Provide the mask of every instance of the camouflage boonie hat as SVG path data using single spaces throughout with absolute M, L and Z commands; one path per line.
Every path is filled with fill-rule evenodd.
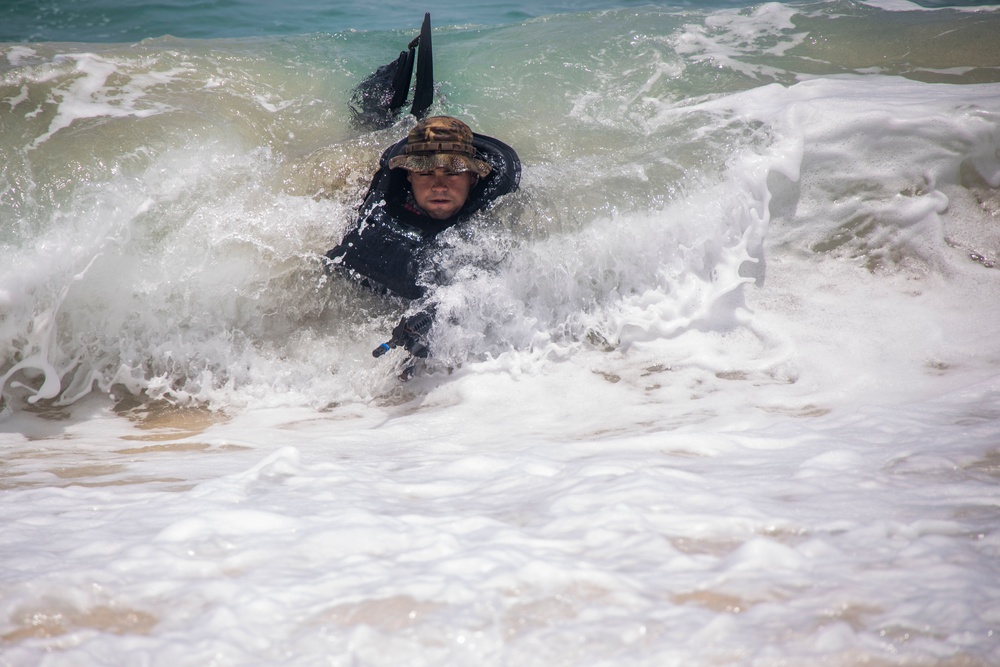
M 492 169 L 491 165 L 475 157 L 476 153 L 473 143 L 473 133 L 467 125 L 458 119 L 447 116 L 434 116 L 420 121 L 409 133 L 404 154 L 393 157 L 389 162 L 389 167 L 393 169 L 398 168 L 416 172 L 429 172 L 439 167 L 454 172 L 472 171 L 481 177 L 487 176 Z

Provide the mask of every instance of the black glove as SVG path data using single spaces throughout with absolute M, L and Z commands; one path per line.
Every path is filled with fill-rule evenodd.
M 429 351 L 425 337 L 434 322 L 431 315 L 424 310 L 409 317 L 402 318 L 392 332 L 392 339 L 397 345 L 401 345 L 414 356 L 423 358 L 428 356 Z

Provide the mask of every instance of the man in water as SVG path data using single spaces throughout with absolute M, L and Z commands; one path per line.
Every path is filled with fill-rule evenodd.
M 386 150 L 361 208 L 357 224 L 327 255 L 329 265 L 377 292 L 392 294 L 408 299 L 417 299 L 425 294 L 425 281 L 420 279 L 438 234 L 487 208 L 499 197 L 518 188 L 521 164 L 514 150 L 502 142 L 473 132 L 464 122 L 449 116 L 434 116 L 419 121 L 406 138 Z M 431 314 L 422 311 L 401 321 L 389 342 L 376 350 L 377 356 L 392 347 L 401 346 L 415 356 L 427 356 L 425 337 L 432 323 Z

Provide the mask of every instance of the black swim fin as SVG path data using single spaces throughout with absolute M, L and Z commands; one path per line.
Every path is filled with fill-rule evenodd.
M 380 129 L 390 126 L 395 120 L 398 111 L 406 102 L 413 68 L 414 50 L 410 49 L 400 53 L 397 60 L 382 66 L 358 84 L 352 93 L 350 108 L 354 125 L 364 129 Z
M 402 107 L 406 102 L 409 92 L 410 82 L 412 77 L 414 62 L 414 49 L 412 45 L 407 51 L 400 53 L 400 57 L 397 61 L 398 68 L 392 83 L 393 95 L 389 105 L 389 111 L 394 112 Z
M 416 83 L 411 113 L 418 118 L 422 118 L 433 99 L 433 74 L 430 17 L 428 12 L 424 17 L 420 35 L 409 43 L 407 50 L 401 52 L 396 60 L 381 66 L 357 85 L 353 91 L 350 106 L 354 125 L 363 129 L 383 129 L 395 123 L 399 111 L 405 104 L 408 98 L 415 60 L 417 69 Z
M 426 12 L 418 41 L 416 81 L 414 92 L 414 98 L 411 108 L 411 114 L 421 120 L 425 115 L 433 100 L 433 92 L 434 82 L 430 14 Z

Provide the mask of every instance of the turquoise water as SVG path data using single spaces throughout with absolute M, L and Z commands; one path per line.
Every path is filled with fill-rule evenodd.
M 7 0 L 0 9 L 0 41 L 128 42 L 167 35 L 200 39 L 333 32 L 348 30 L 388 30 L 418 26 L 424 12 L 431 12 L 437 25 L 475 24 L 488 25 L 516 22 L 539 16 L 619 8 L 649 6 L 649 2 L 639 0 L 603 1 L 599 0 L 498 2 L 493 0 L 474 0 L 458 3 L 435 0 L 419 4 L 398 0 L 383 2 L 336 2 L 314 0 L 290 3 L 267 0 L 164 0 L 154 3 L 137 3 L 118 0 L 60 0 L 49 2 L 30 0 Z M 709 2 L 670 2 L 669 6 L 713 8 L 745 6 L 746 0 L 713 0 Z
M 419 4 L 398 0 L 383 2 L 337 2 L 313 0 L 289 3 L 261 0 L 163 0 L 153 3 L 116 0 L 7 0 L 0 8 L 0 41 L 129 42 L 168 35 L 201 39 L 369 30 L 406 29 L 418 24 L 424 12 L 431 12 L 437 25 L 490 25 L 516 22 L 540 16 L 655 6 L 694 10 L 707 10 L 754 6 L 749 0 L 674 0 L 670 2 L 650 2 L 646 0 L 511 1 L 475 0 L 459 3 L 432 0 Z M 973 7 L 986 4 L 975 0 L 920 0 L 915 7 Z

